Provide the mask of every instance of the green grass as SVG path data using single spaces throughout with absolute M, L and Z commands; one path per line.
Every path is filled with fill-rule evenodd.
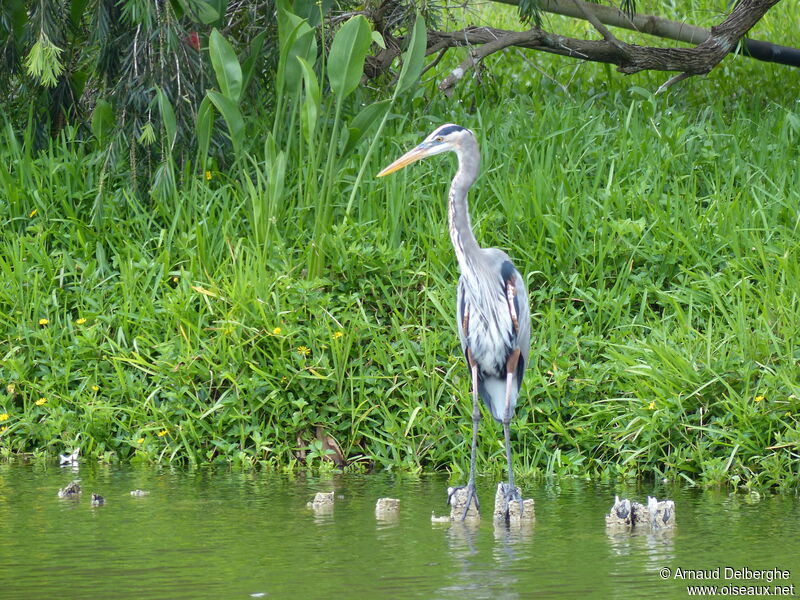
M 275 152 L 261 144 L 267 130 L 256 122 L 249 164 L 212 171 L 212 179 L 184 173 L 173 195 L 136 196 L 122 168 L 103 179 L 104 156 L 77 139 L 62 138 L 35 154 L 20 133 L 6 128 L 0 156 L 0 338 L 3 342 L 0 378 L 8 390 L 0 398 L 0 452 L 46 456 L 81 445 L 84 455 L 109 460 L 256 465 L 296 468 L 300 449 L 309 448 L 308 465 L 324 465 L 313 432 L 320 424 L 361 469 L 450 469 L 459 477 L 467 467 L 471 427 L 467 372 L 457 342 L 453 308 L 457 268 L 446 229 L 446 192 L 455 159 L 440 157 L 381 180 L 367 175 L 350 219 L 343 212 L 367 145 L 363 143 L 328 184 L 329 205 L 321 208 L 307 179 L 327 167 L 299 162 L 304 145 L 296 139 L 281 197 L 269 196 L 265 176 Z M 666 78 L 650 72 L 626 79 L 599 65 L 576 66 L 562 58 L 528 55 L 539 69 L 492 60 L 481 84 L 467 80 L 450 102 L 435 96 L 433 79 L 395 111 L 366 173 L 372 175 L 440 123 L 453 120 L 477 131 L 484 165 L 470 199 L 475 233 L 483 245 L 506 248 L 528 281 L 533 318 L 531 358 L 512 433 L 520 475 L 646 476 L 793 489 L 799 484 L 800 396 L 798 330 L 800 319 L 800 202 L 798 72 L 742 59 L 729 60 L 705 79 L 688 80 L 656 99 L 650 95 Z M 499 427 L 486 419 L 480 433 L 479 469 L 500 471 L 504 465 Z M 324 207 L 325 249 L 318 250 L 313 234 Z M 309 256 L 322 252 L 322 276 L 308 277 Z M 92 212 L 101 194 L 103 215 Z

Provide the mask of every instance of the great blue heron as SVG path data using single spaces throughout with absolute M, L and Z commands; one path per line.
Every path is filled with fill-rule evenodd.
M 457 289 L 457 323 L 462 348 L 471 372 L 473 407 L 473 431 L 466 505 L 462 518 L 466 517 L 472 501 L 480 508 L 475 489 L 475 464 L 480 410 L 478 396 L 483 400 L 495 420 L 503 424 L 508 472 L 508 483 L 505 489 L 507 504 L 516 499 L 522 512 L 522 500 L 514 484 L 509 429 L 529 353 L 530 337 L 530 321 L 528 300 L 524 281 L 506 253 L 498 249 L 479 247 L 471 227 L 467 203 L 467 192 L 477 177 L 480 160 L 478 144 L 472 131 L 454 124 L 447 124 L 437 128 L 424 141 L 382 170 L 377 176 L 384 176 L 423 158 L 448 151 L 455 152 L 458 159 L 458 171 L 453 179 L 449 193 L 449 231 L 461 272 Z

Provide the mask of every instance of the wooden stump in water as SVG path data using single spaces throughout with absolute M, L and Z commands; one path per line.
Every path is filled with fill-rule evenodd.
M 375 511 L 376 518 L 380 520 L 390 521 L 398 518 L 400 505 L 400 500 L 392 498 L 381 498 L 377 500 Z
M 450 507 L 450 521 L 461 521 L 467 503 L 468 495 L 466 487 L 456 489 L 452 488 L 448 488 L 448 495 Z M 468 510 L 464 519 L 466 521 L 478 521 L 481 517 L 475 502 L 472 502 Z
M 655 497 L 648 497 L 647 506 L 637 502 L 632 502 L 626 498 L 620 500 L 618 496 L 615 496 L 615 501 L 609 513 L 605 518 L 607 527 L 632 529 L 634 528 L 655 530 L 662 529 L 668 529 L 674 527 L 676 522 L 675 515 L 675 506 L 673 501 L 669 500 L 658 501 Z
M 325 493 L 320 492 L 316 494 L 312 502 L 307 502 L 307 507 L 311 508 L 315 510 L 321 509 L 332 508 L 334 503 L 334 492 L 333 491 Z
M 519 501 L 512 501 L 509 506 L 504 489 L 504 483 L 500 482 L 498 486 L 495 498 L 495 508 L 493 514 L 495 521 L 508 519 L 508 523 L 514 523 L 531 522 L 535 520 L 535 504 L 533 498 L 524 499 L 522 515 L 520 512 Z M 517 486 L 516 491 L 521 497 L 521 490 Z
M 379 498 L 376 504 L 376 512 L 395 512 L 399 511 L 400 500 L 392 498 Z

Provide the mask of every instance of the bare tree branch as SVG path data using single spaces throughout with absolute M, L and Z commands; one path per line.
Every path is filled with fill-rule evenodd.
M 655 93 L 657 95 L 663 92 L 670 87 L 676 83 L 690 76 L 688 73 L 681 73 L 675 76 L 674 76 L 667 81 L 658 88 Z
M 706 40 L 711 33 L 709 29 L 681 22 L 673 21 L 652 15 L 628 14 L 614 7 L 601 4 L 589 3 L 579 0 L 540 0 L 542 11 L 580 19 L 587 19 L 581 9 L 583 5 L 589 4 L 591 11 L 603 24 L 635 31 L 662 38 L 694 44 L 698 44 Z M 793 66 L 800 66 L 800 49 L 783 46 L 760 40 L 744 39 L 743 44 L 743 54 L 760 60 Z M 520 0 L 494 0 L 499 2 L 517 6 Z
M 466 46 L 471 49 L 459 66 L 446 76 L 439 86 L 445 94 L 487 56 L 509 47 L 528 48 L 583 60 L 614 64 L 621 73 L 630 74 L 645 70 L 675 71 L 679 73 L 660 87 L 659 92 L 690 76 L 706 74 L 729 53 L 734 51 L 742 37 L 778 0 L 741 0 L 721 23 L 710 30 L 645 15 L 627 15 L 617 9 L 581 0 L 541 0 L 543 10 L 588 20 L 602 36 L 602 40 L 577 39 L 552 33 L 537 27 L 521 32 L 488 27 L 471 27 L 455 32 L 428 31 L 427 55 L 439 53 L 437 62 L 448 48 Z M 696 44 L 693 48 L 672 48 L 642 46 L 621 41 L 606 28 L 607 24 Z M 744 45 L 755 58 L 800 66 L 800 50 L 747 39 Z M 398 55 L 403 43 L 386 33 L 387 48 L 367 60 L 365 75 L 369 78 L 385 73 Z M 499 0 L 514 5 L 519 0 Z
M 594 10 L 594 6 L 586 2 L 579 0 L 573 0 L 573 3 L 581 14 L 581 18 L 582 18 L 590 22 L 594 28 L 598 31 L 607 42 L 612 43 L 618 41 L 617 39 L 596 16 Z
M 484 46 L 479 49 L 473 49 L 460 65 L 449 74 L 440 84 L 440 89 L 446 92 L 482 59 L 491 54 L 510 46 L 519 46 L 599 62 L 615 64 L 620 72 L 630 74 L 645 70 L 676 71 L 686 75 L 667 83 L 672 84 L 688 76 L 706 74 L 734 49 L 739 40 L 778 0 L 741 0 L 723 22 L 712 28 L 707 38 L 693 48 L 658 48 L 625 43 L 615 38 L 599 40 L 581 40 L 553 34 L 536 27 L 524 32 L 515 32 L 484 27 L 467 29 L 449 34 L 430 31 L 428 44 L 441 48 L 443 44 L 451 46 Z M 591 9 L 584 4 L 582 12 L 585 18 L 594 18 Z M 571 0 L 577 4 L 582 0 Z
M 497 35 L 493 40 L 484 42 L 481 47 L 472 49 L 458 67 L 452 71 L 439 85 L 440 90 L 446 93 L 460 80 L 467 71 L 475 67 L 478 62 L 490 54 L 497 52 L 510 46 L 518 46 L 530 41 L 531 33 L 537 30 L 532 30 L 524 32 L 508 32 L 502 35 Z M 464 35 L 465 44 L 472 45 L 468 40 L 469 36 L 465 30 Z M 487 35 L 492 36 L 491 30 L 489 30 Z M 486 30 L 489 28 L 482 28 Z

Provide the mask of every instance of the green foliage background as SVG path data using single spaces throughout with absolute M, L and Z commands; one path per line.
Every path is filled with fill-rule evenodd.
M 468 380 L 452 320 L 457 267 L 447 238 L 445 197 L 453 158 L 417 165 L 383 181 L 372 175 L 440 123 L 457 122 L 477 131 L 483 154 L 483 172 L 471 195 L 473 223 L 481 243 L 506 248 L 528 281 L 533 317 L 533 352 L 511 435 L 521 476 L 673 477 L 699 482 L 793 489 L 798 485 L 800 269 L 797 72 L 731 56 L 707 78 L 687 81 L 659 97 L 652 96 L 665 74 L 646 73 L 625 79 L 602 66 L 564 62 L 560 57 L 493 58 L 480 79 L 465 81 L 450 100 L 438 96 L 435 81 L 461 58 L 455 53 L 416 85 L 401 84 L 384 93 L 361 86 L 344 95 L 330 82 L 349 66 L 323 66 L 322 52 L 285 36 L 281 49 L 304 58 L 310 68 L 273 98 L 261 88 L 268 118 L 230 91 L 211 67 L 205 70 L 213 95 L 189 129 L 168 119 L 172 98 L 152 92 L 156 168 L 146 190 L 136 183 L 128 155 L 100 129 L 66 125 L 50 138 L 38 136 L 38 123 L 18 127 L 7 102 L 0 161 L 0 326 L 1 352 L 0 449 L 6 455 L 48 456 L 80 445 L 85 456 L 114 460 L 297 467 L 302 455 L 309 466 L 324 468 L 324 447 L 313 435 L 318 425 L 335 438 L 356 469 L 449 469 L 459 476 L 467 466 L 470 430 Z M 500 429 L 488 419 L 480 429 L 480 470 L 503 469 Z M 222 156 L 195 148 L 183 158 L 173 155 L 170 132 L 203 142 L 203 125 L 213 132 Z M 238 142 L 232 126 L 238 110 L 244 126 Z M 228 62 L 236 44 L 218 55 Z

